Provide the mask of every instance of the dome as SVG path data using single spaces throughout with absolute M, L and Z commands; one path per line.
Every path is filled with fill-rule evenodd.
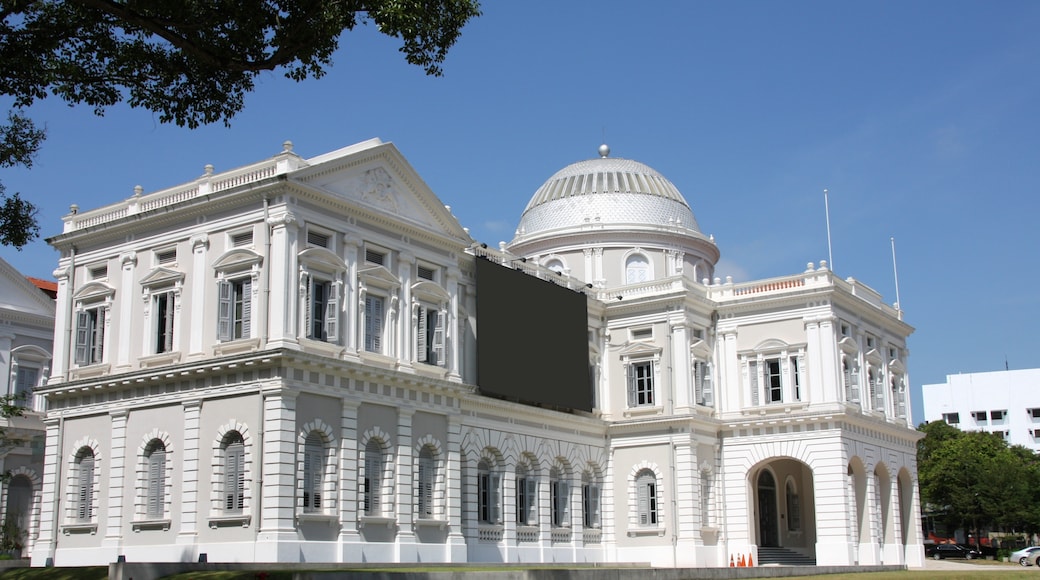
M 609 157 L 609 147 L 600 146 L 601 157 L 577 162 L 562 169 L 549 178 L 534 194 L 521 216 L 514 242 L 539 236 L 544 233 L 595 226 L 600 227 L 623 226 L 627 228 L 654 227 L 680 228 L 700 232 L 692 210 L 678 189 L 665 177 L 645 164 L 632 160 Z

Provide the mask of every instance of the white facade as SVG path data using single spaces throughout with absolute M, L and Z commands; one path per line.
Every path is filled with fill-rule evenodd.
M 50 372 L 55 306 L 54 300 L 24 277 L 5 261 L 0 258 L 0 382 L 0 393 L 9 397 L 12 403 L 23 408 L 21 415 L 0 419 L 0 428 L 8 442 L 0 446 L 0 472 L 11 475 L 0 482 L 0 520 L 7 524 L 13 522 L 17 525 L 6 529 L 19 537 L 20 555 L 30 556 L 39 533 L 44 457 L 43 398 L 37 392 Z
M 965 431 L 983 431 L 1000 434 L 1009 444 L 1018 445 L 1040 452 L 1040 368 L 947 375 L 946 383 L 923 385 L 924 420 L 928 422 L 935 421 L 944 421 Z
M 50 241 L 61 253 L 53 369 L 47 387 L 47 450 L 40 532 L 32 562 L 70 565 L 153 560 L 360 562 L 650 562 L 658 566 L 728 566 L 730 558 L 780 546 L 827 564 L 922 564 L 915 462 L 917 434 L 907 423 L 906 338 L 913 330 L 872 289 L 813 264 L 791 276 L 742 284 L 711 279 L 720 251 L 699 229 L 688 203 L 669 181 L 641 163 L 602 156 L 563 168 L 532 197 L 513 240 L 495 251 L 473 241 L 392 144 L 372 140 L 307 160 L 286 149 L 272 159 L 179 186 L 66 217 L 64 232 Z M 593 413 L 566 413 L 484 397 L 476 383 L 475 260 L 486 258 L 585 292 L 589 297 L 589 349 L 596 396 Z

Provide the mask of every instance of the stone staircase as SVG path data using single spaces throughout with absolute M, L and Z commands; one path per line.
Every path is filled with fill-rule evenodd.
M 755 564 L 759 566 L 768 565 L 805 566 L 816 566 L 816 559 L 814 558 L 789 549 L 778 547 L 758 547 L 758 562 Z

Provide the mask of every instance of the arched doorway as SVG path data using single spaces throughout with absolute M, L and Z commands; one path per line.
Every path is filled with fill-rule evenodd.
M 763 469 L 758 476 L 757 487 L 758 537 L 760 547 L 778 547 L 779 543 L 776 489 L 776 482 L 769 470 Z
M 752 542 L 760 548 L 783 548 L 800 553 L 811 558 L 815 556 L 817 541 L 815 488 L 812 469 L 806 463 L 791 457 L 773 456 L 749 469 L 747 473 L 747 498 L 751 508 L 747 522 Z

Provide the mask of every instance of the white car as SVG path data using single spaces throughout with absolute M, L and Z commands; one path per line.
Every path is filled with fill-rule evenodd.
M 1040 558 L 1040 546 L 1031 546 L 1011 553 L 1009 560 L 1012 562 L 1017 562 L 1023 566 L 1029 566 L 1035 564 L 1039 556 Z

